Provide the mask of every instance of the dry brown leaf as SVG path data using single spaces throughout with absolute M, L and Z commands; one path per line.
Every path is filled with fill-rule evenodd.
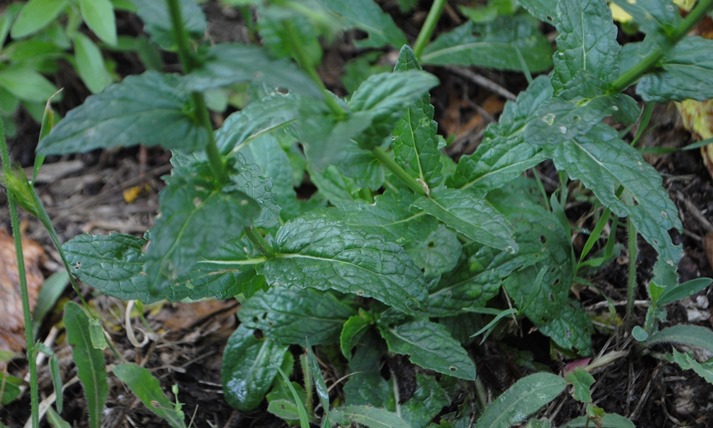
M 18 271 L 13 237 L 0 227 L 0 348 L 19 353 L 25 347 L 24 323 Z M 23 238 L 22 243 L 30 305 L 33 309 L 40 289 L 44 279 L 40 267 L 41 261 L 44 255 L 44 251 L 41 245 L 29 239 Z

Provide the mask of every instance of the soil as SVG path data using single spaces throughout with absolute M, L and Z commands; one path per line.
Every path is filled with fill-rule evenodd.
M 127 303 L 94 293 L 86 286 L 80 291 L 104 317 L 104 325 L 116 350 L 124 359 L 149 367 L 167 392 L 177 384 L 184 411 L 195 427 L 281 427 L 285 424 L 263 408 L 244 414 L 228 406 L 222 396 L 220 376 L 222 353 L 227 338 L 236 327 L 236 303 L 211 301 L 189 305 L 161 303 L 144 308 L 146 324 L 131 318 L 130 326 L 141 346 L 135 346 L 127 336 L 124 315 Z M 160 177 L 169 172 L 169 154 L 161 149 L 133 148 L 48 159 L 38 182 L 39 192 L 63 242 L 81 233 L 131 233 L 139 235 L 151 226 L 162 184 Z M 639 427 L 713 426 L 713 386 L 689 371 L 683 371 L 636 347 L 622 329 L 602 325 L 594 337 L 595 354 L 621 357 L 594 372 L 593 402 L 607 411 L 630 417 Z M 516 94 L 527 85 L 522 75 L 477 69 L 441 68 L 429 70 L 438 76 L 443 84 L 431 92 L 441 133 L 455 139 L 447 151 L 455 159 L 476 149 L 486 126 L 498 117 L 510 92 Z M 685 230 L 678 237 L 686 253 L 678 266 L 682 281 L 712 275 L 711 254 L 706 252 L 706 239 L 712 242 L 713 182 L 697 150 L 677 150 L 672 153 L 647 158 L 664 176 L 663 184 L 678 207 Z M 521 334 L 508 341 L 471 345 L 469 350 L 476 359 L 479 377 L 492 398 L 529 372 L 514 359 L 517 351 L 531 351 L 533 360 L 557 371 L 564 368 L 563 357 L 552 358 L 549 340 L 521 324 Z M 614 302 L 619 317 L 624 315 L 628 258 L 625 247 L 615 261 L 591 277 L 591 283 L 575 286 L 573 293 L 592 314 L 606 312 L 605 297 Z M 114 377 L 109 375 L 110 391 L 104 416 L 104 427 L 162 427 L 166 424 L 151 413 Z M 672 105 L 658 106 L 642 141 L 643 146 L 680 149 L 694 141 Z M 240 15 L 209 0 L 205 5 L 212 40 L 219 42 L 247 39 Z M 711 289 L 671 306 L 668 315 L 670 323 L 692 323 L 712 327 Z M 360 34 L 351 32 L 329 49 L 320 74 L 334 92 L 344 94 L 339 78 L 346 62 L 356 54 L 348 41 Z M 54 348 L 61 360 L 65 384 L 76 376 L 69 349 L 57 328 L 62 312 L 59 304 L 45 319 L 38 338 Z M 22 110 L 15 116 L 19 136 L 10 142 L 14 159 L 26 166 L 31 166 L 38 127 Z M 645 285 L 650 277 L 656 253 L 640 240 L 636 317 L 640 325 L 647 309 Z M 46 251 L 42 268 L 47 275 L 60 269 L 59 258 L 42 227 L 29 216 L 22 216 L 25 236 L 41 243 Z M 74 427 L 86 426 L 86 405 L 79 383 L 67 385 L 62 416 Z M 558 425 L 585 413 L 583 407 L 565 393 L 539 414 Z M 57 108 L 62 115 L 89 94 L 68 66 L 59 81 L 68 94 Z M 413 41 L 429 7 L 423 1 L 415 14 L 402 15 L 392 1 L 381 2 Z M 0 420 L 12 427 L 23 426 L 29 417 L 29 400 L 26 396 L 0 409 Z M 592 207 L 585 202 L 572 201 L 566 212 L 572 224 L 592 228 L 586 216 Z M 114 59 L 123 75 L 143 72 L 140 61 L 129 53 L 114 53 Z M 128 34 L 136 34 L 142 26 L 134 17 L 119 14 L 119 27 Z M 53 393 L 48 369 L 41 367 L 40 390 L 43 398 Z M 443 30 L 459 24 L 460 19 L 454 9 L 448 9 L 439 24 Z M 9 364 L 6 371 L 22 378 L 26 373 L 26 365 L 20 357 Z M 538 168 L 551 191 L 556 178 L 551 164 Z M 394 358 L 387 363 L 401 367 L 395 372 L 414 373 L 406 358 Z M 0 227 L 9 228 L 5 197 L 0 193 Z M 492 82 L 485 86 L 473 79 L 473 73 Z M 131 199 L 123 192 L 138 188 L 138 197 Z M 576 236 L 572 240 L 580 248 L 587 236 Z M 76 296 L 69 287 L 60 303 Z M 388 63 L 395 53 L 384 51 L 382 60 Z M 215 122 L 219 124 L 226 115 L 214 115 Z M 107 351 L 108 362 L 115 361 Z

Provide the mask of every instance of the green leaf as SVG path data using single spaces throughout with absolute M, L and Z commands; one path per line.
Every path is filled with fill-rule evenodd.
M 391 134 L 398 120 L 403 114 L 406 107 L 410 106 L 420 99 L 430 89 L 438 84 L 438 80 L 435 76 L 420 70 L 406 70 L 395 73 L 382 73 L 371 76 L 363 82 L 352 96 L 349 102 L 349 106 L 352 111 L 358 113 L 356 117 L 364 116 L 368 118 L 370 124 L 363 133 L 357 136 L 356 140 L 362 148 L 371 149 L 380 145 L 385 137 Z
M 549 42 L 540 30 L 538 21 L 528 16 L 502 16 L 489 23 L 476 25 L 470 22 L 440 36 L 433 42 L 427 46 L 421 58 L 424 64 L 435 65 L 453 65 L 476 66 L 504 70 L 523 71 L 528 70 L 533 73 L 546 71 L 552 67 L 552 49 Z
M 110 0 L 79 0 L 79 5 L 81 14 L 84 21 L 94 34 L 98 36 L 101 40 L 110 45 L 116 45 L 117 41 L 117 33 L 113 7 Z
M 47 419 L 50 424 L 53 428 L 72 428 L 70 424 L 63 419 L 61 417 L 51 406 L 47 408 Z
M 343 406 L 330 410 L 330 417 L 340 424 L 347 425 L 355 423 L 371 428 L 411 428 L 411 425 L 396 414 L 385 409 L 366 406 L 360 406 L 353 405 L 349 406 Z
M 671 0 L 638 0 L 634 2 L 619 0 L 613 0 L 613 3 L 617 5 L 631 16 L 638 27 L 645 32 L 649 34 L 661 33 L 665 34 L 674 29 L 682 20 L 677 7 L 674 7 Z
M 547 22 L 554 25 L 557 17 L 556 8 L 559 0 L 519 0 L 516 2 L 523 7 L 531 14 L 535 17 L 544 22 Z
M 553 159 L 558 170 L 566 171 L 571 178 L 579 180 L 596 195 L 602 203 L 620 217 L 629 217 L 638 231 L 658 252 L 662 267 L 674 272 L 681 255 L 681 247 L 672 243 L 669 233 L 672 229 L 681 230 L 681 225 L 677 209 L 661 185 L 661 177 L 643 158 L 640 153 L 618 138 L 615 130 L 603 124 L 598 124 L 586 135 L 546 147 Z M 672 273 L 668 278 L 662 278 L 656 283 L 666 286 L 675 281 L 675 277 Z M 617 198 L 617 190 L 621 187 L 625 190 L 622 198 Z
M 17 17 L 11 28 L 11 35 L 13 39 L 18 39 L 27 36 L 36 32 L 43 28 L 56 19 L 66 7 L 69 1 L 65 0 L 29 0 L 24 6 Z
M 426 313 L 435 317 L 458 316 L 468 312 L 479 312 L 484 307 L 486 302 L 496 296 L 500 290 L 503 280 L 511 274 L 513 270 L 523 267 L 527 260 L 529 255 L 523 247 L 517 256 L 504 252 L 498 252 L 488 247 L 478 247 L 474 245 L 464 246 L 464 252 L 455 269 L 444 275 L 441 279 L 430 291 Z
M 145 255 L 145 273 L 149 291 L 158 296 L 171 289 L 179 278 L 189 275 L 194 268 L 200 261 L 218 254 L 221 246 L 237 239 L 242 235 L 244 228 L 251 224 L 258 214 L 260 209 L 256 201 L 241 191 L 215 188 L 211 172 L 206 162 L 192 165 L 174 167 L 171 176 L 166 179 L 167 185 L 160 193 L 160 214 L 149 234 L 150 244 Z
M 343 28 L 356 28 L 367 33 L 368 38 L 355 40 L 354 43 L 357 48 L 379 48 L 389 44 L 394 48 L 399 48 L 408 43 L 404 34 L 394 22 L 390 15 L 384 13 L 373 0 L 321 0 L 320 3 L 331 13 L 343 21 Z
M 368 314 L 362 310 L 360 310 L 358 315 L 354 315 L 348 318 L 343 324 L 340 335 L 340 349 L 345 358 L 351 359 L 352 355 L 352 350 L 373 323 L 373 319 Z
M 326 410 L 322 419 L 322 426 L 328 427 L 332 426 L 329 419 L 329 415 L 327 411 L 330 407 L 329 391 L 322 373 L 317 359 L 310 345 L 308 344 L 306 351 L 308 363 L 308 369 L 311 373 L 311 376 L 314 381 L 314 385 L 321 407 Z
M 284 380 L 280 379 L 277 384 L 266 396 L 268 403 L 267 411 L 272 414 L 286 421 L 296 424 L 300 417 L 300 410 L 298 410 L 298 405 L 304 406 L 303 404 L 306 400 L 306 394 L 302 386 L 294 382 L 289 382 L 299 397 L 299 402 L 295 400 L 290 390 L 286 385 Z
M 647 345 L 652 345 L 660 343 L 675 343 L 688 346 L 692 346 L 707 350 L 709 352 L 713 352 L 713 331 L 708 328 L 692 325 L 678 325 L 666 328 L 658 332 L 653 334 L 646 339 L 644 343 Z
M 69 112 L 66 117 L 57 124 L 49 135 L 40 141 L 38 151 L 42 154 L 60 154 L 90 151 L 94 149 L 142 144 L 149 146 L 160 145 L 166 148 L 191 151 L 203 148 L 209 139 L 204 128 L 194 121 L 188 113 L 191 103 L 189 93 L 178 88 L 180 80 L 177 76 L 149 71 L 139 76 L 129 76 L 121 82 L 107 87 L 102 93 L 91 96 L 80 106 Z
M 461 346 L 447 331 L 442 325 L 425 320 L 417 320 L 392 327 L 381 326 L 379 330 L 386 341 L 390 351 L 395 353 L 408 355 L 411 362 L 429 370 L 466 380 L 475 380 L 475 366 L 468 354 Z
M 430 197 L 421 197 L 414 203 L 415 207 L 421 209 L 470 239 L 488 246 L 514 253 L 518 251 L 518 245 L 513 239 L 513 229 L 508 220 L 483 198 L 469 191 L 458 189 L 449 189 L 442 186 L 431 191 Z
M 95 235 L 80 235 L 65 243 L 62 247 L 73 275 L 77 276 L 82 281 L 108 295 L 125 300 L 141 300 L 145 302 L 150 301 L 148 291 L 145 287 L 145 279 L 140 274 L 144 263 L 142 248 L 147 242 L 143 239 L 128 235 L 115 234 L 107 236 Z
M 713 97 L 713 57 L 708 54 L 713 48 L 713 40 L 706 39 L 699 37 L 686 37 L 668 52 L 660 64 L 660 71 L 645 75 L 639 82 L 636 89 L 637 93 L 646 101 L 666 102 L 686 99 L 705 100 Z
M 104 407 L 108 391 L 108 386 L 106 376 L 105 359 L 102 351 L 94 348 L 91 343 L 89 329 L 89 318 L 82 307 L 72 301 L 64 305 L 64 323 L 67 335 L 67 341 L 72 347 L 72 358 L 77 368 L 77 374 L 83 387 L 87 404 L 87 412 L 89 416 L 89 426 L 99 428 L 101 424 Z
M 565 380 L 558 376 L 547 373 L 535 373 L 519 380 L 488 406 L 476 423 L 476 428 L 506 428 L 523 421 L 529 415 L 556 398 L 566 387 Z
M 401 417 L 412 427 L 426 427 L 432 419 L 438 415 L 444 407 L 448 405 L 451 401 L 448 394 L 434 377 L 420 373 L 416 373 L 416 389 L 411 398 L 401 405 L 400 410 Z
M 153 376 L 149 370 L 133 363 L 123 363 L 115 366 L 113 370 L 114 374 L 135 394 L 149 410 L 167 422 L 171 427 L 176 428 L 186 427 L 184 420 L 185 417 L 182 411 L 176 409 L 174 404 L 164 393 L 158 380 Z
M 699 363 L 690 353 L 681 353 L 674 349 L 673 348 L 672 361 L 679 365 L 684 370 L 692 370 L 702 378 L 712 385 L 713 383 L 713 365 L 710 361 L 703 364 Z
M 208 297 L 223 299 L 230 298 L 240 293 L 255 280 L 256 274 L 253 267 L 235 268 L 218 272 L 212 266 L 198 265 L 186 276 L 176 280 L 174 285 L 159 296 L 153 295 L 149 292 L 146 275 L 142 272 L 145 261 L 142 249 L 146 244 L 146 240 L 128 235 L 115 234 L 106 236 L 96 235 L 79 235 L 63 245 L 64 250 L 72 273 L 84 282 L 105 294 L 125 300 L 138 300 L 149 303 L 165 298 L 171 301 L 178 301 L 186 298 L 197 299 Z
M 260 137 L 241 151 L 245 158 L 248 164 L 254 163 L 258 166 L 262 177 L 269 179 L 269 183 L 271 184 L 270 197 L 277 205 L 280 209 L 279 213 L 280 219 L 291 218 L 295 216 L 295 211 L 297 208 L 297 196 L 294 188 L 293 173 L 289 158 L 276 139 L 269 135 L 265 135 Z
M 17 399 L 21 395 L 23 391 L 21 388 L 23 384 L 23 380 L 19 378 L 0 372 L 0 383 L 3 387 L 1 391 L 0 398 L 0 404 L 6 405 L 12 402 Z
M 580 355 L 591 355 L 593 327 L 590 318 L 581 306 L 579 302 L 573 299 L 569 299 L 557 305 L 557 309 L 551 312 L 552 318 L 538 328 L 541 333 L 551 338 L 559 346 L 566 349 L 577 349 Z M 534 302 L 523 311 L 528 315 L 532 312 L 529 308 L 538 303 Z
M 323 94 L 312 80 L 292 63 L 285 60 L 273 60 L 261 47 L 236 44 L 218 44 L 209 48 L 201 65 L 183 78 L 187 89 L 194 91 L 203 91 L 242 82 L 249 82 L 274 88 L 286 88 L 295 93 L 321 99 Z
M 404 116 L 397 124 L 393 134 L 392 147 L 396 161 L 409 173 L 418 180 L 432 188 L 439 184 L 443 178 L 440 165 L 441 154 L 438 147 L 437 124 L 433 119 L 434 115 L 434 109 L 430 102 L 430 96 L 426 94 L 416 101 L 413 106 L 408 108 Z M 401 50 L 399 58 L 395 67 L 395 71 L 417 70 L 421 68 L 413 52 L 408 46 L 404 46 Z
M 381 236 L 350 228 L 336 222 L 318 219 L 295 219 L 284 225 L 277 234 L 274 245 L 279 254 L 258 267 L 271 285 L 277 285 L 324 290 L 331 289 L 339 292 L 374 298 L 402 312 L 413 313 L 420 307 L 426 296 L 424 280 L 420 271 L 400 246 L 385 241 Z
M 420 241 L 413 247 L 406 248 L 406 252 L 423 271 L 426 278 L 434 278 L 451 271 L 455 268 L 457 264 L 462 251 L 462 245 L 458 238 L 457 234 L 440 223 L 436 230 L 427 235 L 424 240 Z
M 620 47 L 616 39 L 618 31 L 612 20 L 611 12 L 607 4 L 601 1 L 571 2 L 565 2 L 560 1 L 557 5 L 558 22 L 557 51 L 554 56 L 554 64 L 555 70 L 552 80 L 556 93 L 574 84 L 579 84 L 584 80 L 588 86 L 599 86 L 604 87 L 605 83 L 611 82 L 618 74 L 617 59 Z
M 37 298 L 33 312 L 33 332 L 37 333 L 45 317 L 55 306 L 59 298 L 69 283 L 69 273 L 63 270 L 61 270 L 49 276 L 46 280 L 45 280 Z
M 251 147 L 249 144 L 262 136 L 288 128 L 299 118 L 296 104 L 299 100 L 295 97 L 276 93 L 251 103 L 240 111 L 232 114 L 226 119 L 220 129 L 215 132 L 216 143 L 223 153 L 237 152 Z M 264 149 L 258 148 L 252 150 L 261 151 Z
M 0 86 L 21 100 L 44 103 L 55 93 L 56 89 L 53 84 L 40 74 L 31 69 L 20 66 L 10 66 L 0 71 Z
M 18 3 L 13 3 L 6 7 L 3 12 L 0 16 L 0 46 L 5 46 L 6 44 L 7 36 L 9 35 L 11 27 L 15 21 L 17 16 L 24 6 L 24 4 Z
M 291 7 L 287 4 L 264 4 L 257 8 L 258 19 L 257 26 L 262 45 L 270 52 L 273 57 L 285 58 L 291 56 L 298 59 L 304 67 L 317 67 L 322 59 L 322 47 L 320 43 L 320 38 L 328 40 L 332 39 L 339 27 L 318 0 L 303 0 L 298 7 Z
M 241 325 L 233 333 L 229 339 L 224 351 L 221 375 L 226 401 L 232 406 L 242 411 L 254 410 L 263 400 L 274 381 L 285 356 L 288 351 L 288 347 L 266 338 L 259 339 L 255 336 L 256 331 Z
M 144 23 L 144 30 L 150 34 L 151 39 L 164 49 L 172 51 L 175 47 L 175 38 L 172 27 L 168 9 L 165 1 L 147 0 L 131 0 L 137 8 L 137 13 Z M 206 31 L 207 27 L 205 15 L 199 5 L 193 0 L 179 0 L 182 15 L 183 25 L 186 30 L 193 38 L 198 39 L 202 37 Z
M 57 411 L 62 412 L 64 402 L 63 391 L 63 386 L 62 379 L 60 371 L 60 364 L 59 359 L 56 354 L 52 353 L 49 357 L 50 376 L 52 380 L 53 387 L 55 395 L 55 404 Z
M 698 279 L 691 280 L 679 285 L 665 288 L 660 297 L 656 300 L 656 304 L 661 306 L 669 304 L 691 296 L 707 288 L 713 281 L 713 279 L 707 278 L 696 278 Z
M 460 158 L 455 174 L 449 178 L 448 185 L 484 194 L 488 191 L 501 187 L 522 174 L 526 170 L 547 159 L 540 146 L 526 142 L 523 131 L 532 120 L 535 112 L 553 96 L 553 89 L 548 77 L 542 76 L 534 80 L 527 90 L 521 93 L 515 102 L 511 101 L 507 103 L 498 123 L 492 124 L 486 129 L 483 141 L 472 155 L 467 155 Z
M 332 343 L 336 341 L 343 323 L 356 312 L 346 304 L 338 300 L 333 294 L 326 292 L 319 292 L 312 289 L 301 289 L 273 286 L 267 290 L 259 292 L 243 303 L 238 315 L 243 325 L 249 328 L 259 330 L 267 337 L 277 342 L 285 344 L 305 344 L 308 340 L 310 345 L 318 345 Z
M 567 383 L 573 386 L 572 396 L 578 401 L 582 403 L 592 403 L 592 398 L 590 390 L 595 381 L 592 375 L 583 369 L 579 367 L 565 375 L 565 379 Z
M 577 348 L 581 354 L 591 353 L 591 341 L 592 327 L 586 315 L 576 303 L 569 300 L 569 291 L 573 281 L 573 258 L 569 234 L 556 215 L 540 206 L 536 201 L 541 198 L 532 179 L 522 178 L 511 183 L 507 193 L 503 189 L 492 192 L 489 198 L 495 207 L 501 211 L 516 228 L 515 239 L 520 246 L 520 251 L 507 260 L 505 272 L 509 269 L 511 273 L 501 281 L 518 309 L 546 334 L 562 347 L 569 349 Z
M 90 91 L 94 93 L 100 92 L 112 82 L 112 78 L 107 70 L 100 50 L 89 38 L 78 32 L 74 37 L 75 58 L 77 66 L 77 70 L 82 80 Z

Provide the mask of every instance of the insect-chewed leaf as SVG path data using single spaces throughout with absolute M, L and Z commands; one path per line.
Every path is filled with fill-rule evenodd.
M 507 103 L 498 123 L 488 126 L 483 141 L 472 155 L 463 156 L 459 161 L 455 174 L 449 178 L 448 185 L 484 194 L 488 191 L 501 187 L 522 174 L 526 170 L 535 166 L 547 158 L 539 146 L 525 142 L 523 130 L 534 117 L 535 111 L 553 97 L 553 89 L 549 77 L 541 76 L 534 80 L 527 90 L 521 93 L 515 102 L 511 101 Z
M 332 294 L 328 292 L 321 292 L 311 289 L 304 289 L 272 286 L 268 290 L 259 292 L 242 304 L 239 314 L 239 318 L 244 326 L 259 330 L 267 337 L 284 344 L 302 344 L 319 345 L 335 342 L 346 319 L 356 312 L 345 303 L 339 300 Z
M 386 341 L 390 351 L 395 353 L 408 355 L 411 362 L 427 369 L 458 378 L 469 380 L 475 379 L 475 364 L 457 340 L 454 339 L 442 325 L 426 320 L 417 320 L 391 327 L 380 327 L 379 330 Z
M 415 313 L 421 306 L 426 297 L 425 281 L 421 272 L 400 246 L 386 241 L 379 235 L 348 227 L 341 223 L 324 219 L 308 219 L 298 218 L 285 224 L 276 235 L 275 245 L 279 254 L 257 267 L 272 286 L 288 286 L 324 290 L 331 289 L 339 292 L 374 298 L 404 313 Z
M 557 20 L 556 11 L 556 7 L 558 0 L 518 0 L 518 3 L 523 7 L 531 14 L 540 20 L 554 25 Z
M 259 204 L 244 193 L 236 190 L 228 191 L 216 187 L 206 162 L 191 165 L 175 167 L 160 195 L 160 214 L 149 234 L 150 244 L 146 252 L 144 270 L 149 291 L 156 296 L 162 295 L 179 282 L 182 277 L 187 277 L 200 261 L 218 255 L 222 246 L 240 237 L 245 227 L 251 224 L 260 212 Z
M 431 192 L 430 197 L 422 197 L 415 201 L 414 206 L 421 209 L 428 214 L 438 219 L 463 235 L 476 242 L 513 253 L 517 252 L 518 245 L 513 238 L 513 228 L 506 218 L 493 207 L 482 197 L 466 190 L 440 187 Z
M 101 93 L 91 96 L 80 106 L 74 109 L 52 129 L 49 135 L 40 141 L 38 152 L 43 155 L 82 152 L 102 148 L 143 144 L 149 146 L 160 145 L 166 148 L 190 151 L 202 148 L 208 141 L 208 133 L 186 113 L 186 107 L 190 105 L 190 94 L 180 88 L 180 80 L 178 76 L 149 71 L 139 76 L 129 76 L 119 83 L 109 86 Z
M 427 46 L 421 58 L 424 64 L 439 65 L 471 65 L 504 70 L 542 72 L 552 68 L 552 50 L 548 41 L 539 29 L 539 22 L 528 16 L 502 16 L 489 23 L 477 25 L 469 22 L 437 38 L 434 42 Z
M 186 87 L 194 91 L 201 91 L 242 82 L 251 82 L 255 84 L 265 84 L 274 88 L 286 88 L 293 92 L 321 99 L 322 95 L 316 84 L 291 62 L 283 59 L 276 60 L 269 57 L 261 47 L 236 44 L 218 44 L 209 49 L 203 63 L 189 74 L 183 77 Z
M 149 303 L 162 299 L 177 301 L 187 298 L 195 300 L 208 297 L 229 298 L 238 294 L 256 278 L 254 267 L 246 266 L 241 269 L 234 268 L 229 270 L 217 269 L 209 265 L 200 264 L 196 266 L 186 275 L 178 279 L 168 288 L 158 295 L 154 295 L 149 292 L 147 279 L 143 272 L 145 258 L 142 250 L 147 241 L 130 235 L 115 234 L 111 235 L 80 235 L 65 243 L 63 247 L 72 273 L 85 283 L 105 294 L 125 300 L 138 300 Z
M 678 217 L 678 211 L 661 184 L 661 176 L 642 157 L 640 153 L 618 138 L 615 130 L 603 124 L 598 124 L 587 135 L 547 147 L 557 168 L 566 172 L 574 179 L 578 179 L 597 196 L 600 201 L 620 217 L 629 217 L 638 231 L 658 252 L 660 261 L 659 268 L 666 266 L 668 271 L 674 271 L 681 256 L 681 246 L 673 244 L 668 231 L 681 229 L 681 223 Z M 657 277 L 657 285 L 666 286 L 675 281 L 675 275 L 671 274 L 666 279 Z M 616 193 L 620 186 L 624 191 L 623 198 L 619 198 Z

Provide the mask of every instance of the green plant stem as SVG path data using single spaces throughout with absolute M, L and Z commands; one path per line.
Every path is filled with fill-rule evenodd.
M 23 312 L 23 317 L 25 330 L 28 365 L 30 378 L 31 412 L 31 417 L 32 427 L 35 428 L 39 426 L 39 405 L 38 384 L 35 340 L 34 342 L 33 331 L 32 315 L 30 306 L 23 252 L 19 222 L 18 209 L 13 192 L 7 188 L 7 197 L 11 223 L 12 232 L 14 240 Z M 2 171 L 5 176 L 11 173 L 9 150 L 5 138 L 5 134 L 4 121 L 0 117 L 0 154 L 2 162 Z
M 206 153 L 212 173 L 217 181 L 221 184 L 226 183 L 228 175 L 226 166 L 215 141 L 213 134 L 213 127 L 211 122 L 209 113 L 202 94 L 194 91 L 191 96 L 195 110 L 195 116 L 201 126 L 205 129 L 208 134 L 208 142 L 206 148 Z M 196 66 L 196 60 L 191 51 L 188 34 L 183 23 L 179 0 L 166 0 L 177 45 L 179 59 L 184 73 L 188 75 Z
M 228 174 L 224 160 L 221 155 L 214 137 L 212 125 L 208 110 L 202 94 L 193 91 L 192 97 L 196 112 L 197 117 L 201 126 L 208 132 L 208 143 L 206 147 L 206 152 L 211 170 L 217 181 L 222 184 L 226 182 L 228 178 Z
M 377 147 L 371 151 L 377 159 L 404 184 L 417 194 L 423 196 L 428 196 L 429 192 L 425 183 L 422 184 L 405 171 L 400 165 L 381 148 Z
M 426 19 L 414 45 L 413 51 L 416 57 L 420 59 L 422 53 L 435 30 L 436 25 L 443 11 L 446 1 L 444 0 L 435 0 L 432 4 Z
M 640 62 L 635 66 L 627 70 L 614 81 L 610 86 L 608 93 L 613 94 L 619 93 L 634 83 L 645 74 L 657 66 L 666 53 L 682 39 L 706 14 L 713 6 L 713 0 L 700 0 L 694 8 L 678 26 L 672 31 L 667 36 L 664 44 L 648 55 Z
M 627 286 L 627 301 L 625 321 L 625 331 L 629 332 L 633 322 L 633 311 L 636 287 L 636 261 L 638 257 L 637 234 L 635 227 L 630 219 L 627 223 L 628 251 L 629 255 L 628 277 Z
M 252 227 L 246 227 L 245 230 L 245 234 L 251 242 L 258 250 L 261 254 L 267 258 L 271 258 L 275 255 L 275 251 L 259 232 L 258 232 Z
M 167 0 L 167 4 L 171 21 L 172 28 L 176 39 L 179 61 L 185 74 L 194 69 L 194 61 L 189 44 L 189 39 L 188 34 L 183 23 L 181 10 L 179 0 Z
M 295 59 L 299 65 L 319 87 L 325 99 L 326 104 L 339 121 L 346 116 L 345 110 L 337 101 L 327 89 L 317 72 L 313 64 L 308 59 L 307 55 L 302 46 L 297 42 L 298 36 L 294 27 L 294 23 L 289 21 L 285 24 L 289 37 L 288 43 L 290 44 L 290 49 L 293 54 Z

